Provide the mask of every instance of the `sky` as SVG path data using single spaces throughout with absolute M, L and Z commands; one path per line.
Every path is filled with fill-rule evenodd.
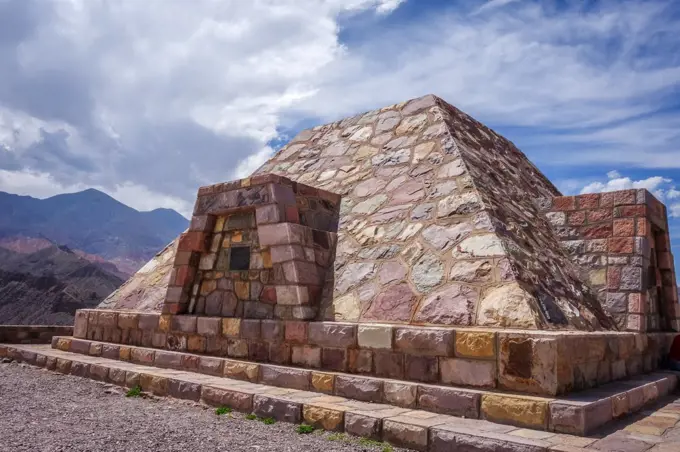
M 565 194 L 645 187 L 667 204 L 676 245 L 680 247 L 680 32 L 680 2 L 669 0 L 626 1 L 622 0 L 157 0 L 0 0 L 0 191 L 43 197 L 94 187 L 141 211 L 166 206 L 189 217 L 197 187 L 247 176 L 299 130 L 430 93 L 438 95 L 513 141 Z

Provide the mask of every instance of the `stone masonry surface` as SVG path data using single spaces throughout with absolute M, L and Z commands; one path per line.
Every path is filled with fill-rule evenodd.
M 3 359 L 22 361 L 64 374 L 89 378 L 119 386 L 141 385 L 143 390 L 153 394 L 218 406 L 229 406 L 238 411 L 273 417 L 284 422 L 305 422 L 321 428 L 388 442 L 417 450 L 441 452 L 454 450 L 540 452 L 580 452 L 595 451 L 666 452 L 677 451 L 680 441 L 678 426 L 680 406 L 675 398 L 663 398 L 634 417 L 581 437 L 495 423 L 489 420 L 464 419 L 423 411 L 362 402 L 295 389 L 284 390 L 280 388 L 217 377 L 203 376 L 191 372 L 161 369 L 92 356 L 83 356 L 51 349 L 41 345 L 0 346 Z M 0 417 L 10 414 L 0 447 L 9 445 L 9 450 L 33 450 L 39 444 L 44 448 L 65 446 L 72 450 L 103 450 L 115 444 L 116 449 L 133 447 L 137 450 L 182 450 L 193 445 L 192 438 L 202 438 L 202 447 L 220 444 L 221 435 L 215 436 L 215 431 L 223 431 L 221 422 L 229 422 L 228 438 L 230 450 L 240 450 L 241 441 L 258 443 L 264 430 L 269 440 L 259 450 L 293 450 L 286 447 L 294 444 L 298 450 L 354 450 L 333 448 L 338 445 L 317 443 L 314 439 L 292 437 L 289 443 L 285 426 L 268 427 L 257 423 L 257 429 L 251 430 L 235 415 L 230 420 L 209 418 L 192 409 L 189 403 L 168 401 L 126 400 L 109 390 L 107 397 L 102 394 L 102 388 L 82 382 L 65 392 L 53 392 L 55 387 L 70 388 L 74 378 L 2 363 L 0 385 L 10 384 L 13 389 L 1 401 Z M 532 406 L 503 406 L 489 399 L 489 419 L 505 410 L 522 409 L 527 427 L 531 427 L 541 412 Z M 103 402 L 107 413 L 121 412 L 119 416 L 101 417 L 96 409 Z M 97 419 L 106 419 L 108 436 L 96 428 Z M 19 400 L 38 389 L 43 396 Z M 32 419 L 19 429 L 13 427 L 23 418 Z M 644 395 L 641 387 L 641 400 L 629 399 L 628 403 L 644 403 Z M 76 411 L 62 419 L 64 409 Z M 29 436 L 33 425 L 42 429 Z M 56 394 L 69 394 L 68 402 Z M 282 441 L 271 442 L 272 433 Z M 52 432 L 49 436 L 40 434 L 46 431 Z M 73 402 L 74 392 L 80 396 Z M 115 434 L 120 429 L 127 434 Z M 245 429 L 250 435 L 241 435 Z
M 478 388 L 494 388 L 532 394 L 549 395 L 562 394 L 641 374 L 659 368 L 670 347 L 672 334 L 553 332 L 511 331 L 382 325 L 368 325 L 334 322 L 310 322 L 181 316 L 80 309 L 76 314 L 76 324 L 71 347 L 81 342 L 77 338 L 131 346 L 138 346 L 279 364 L 412 381 Z
M 563 328 L 589 331 L 613 328 L 611 321 L 569 257 L 533 200 L 561 195 L 512 143 L 435 96 L 428 96 L 301 132 L 254 174 L 274 173 L 341 195 L 340 222 L 334 270 L 334 285 L 326 285 L 320 319 L 352 321 L 548 329 Z

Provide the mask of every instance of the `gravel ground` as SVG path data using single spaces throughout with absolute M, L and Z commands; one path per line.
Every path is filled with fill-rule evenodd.
M 193 451 L 296 451 L 353 452 L 360 451 L 407 451 L 383 445 L 364 445 L 356 438 L 320 431 L 305 435 L 297 434 L 294 425 L 285 423 L 266 425 L 256 420 L 248 420 L 240 413 L 217 416 L 213 409 L 194 403 L 165 398 L 125 398 L 123 389 L 81 378 L 59 374 L 35 367 L 13 362 L 0 364 L 0 452 L 39 451 L 127 451 Z

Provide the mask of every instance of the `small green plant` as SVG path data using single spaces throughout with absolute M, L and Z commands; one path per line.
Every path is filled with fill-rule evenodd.
M 257 418 L 257 416 L 256 415 L 251 413 L 251 414 L 246 415 L 245 418 L 248 420 L 256 420 Z
M 126 396 L 127 397 L 140 397 L 142 394 L 142 390 L 140 386 L 138 385 L 137 385 L 127 391 Z
M 297 426 L 296 430 L 298 434 L 309 434 L 315 431 L 315 428 L 312 426 L 304 424 L 301 424 Z
M 327 439 L 331 441 L 335 441 L 349 443 L 352 441 L 350 437 L 346 434 L 342 433 L 333 433 L 328 436 Z
M 271 425 L 276 423 L 276 421 L 275 419 L 271 417 L 266 417 L 268 418 L 264 418 L 260 419 L 263 423 L 267 425 Z
M 215 411 L 215 414 L 219 416 L 226 414 L 228 414 L 232 412 L 232 408 L 224 406 L 220 406 L 222 407 L 218 407 Z
M 380 452 L 393 452 L 393 447 L 386 443 L 366 438 L 362 438 L 358 441 L 360 445 L 370 447 L 380 447 Z

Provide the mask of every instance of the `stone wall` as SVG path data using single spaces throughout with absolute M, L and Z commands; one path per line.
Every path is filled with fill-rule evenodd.
M 644 189 L 619 191 L 607 193 L 557 197 L 539 201 L 556 233 L 577 264 L 582 268 L 583 275 L 596 290 L 603 305 L 614 318 L 621 329 L 636 331 L 680 330 L 680 307 L 678 300 L 673 257 L 671 253 L 667 216 L 665 206 Z
M 303 185 L 275 175 L 265 175 L 227 183 L 203 187 L 199 191 L 189 231 L 180 237 L 163 311 L 167 313 L 188 313 L 226 317 L 310 319 L 316 317 L 327 276 L 332 277 L 332 272 L 327 271 L 332 261 L 335 249 L 340 199 L 338 195 Z
M 315 322 L 206 317 L 92 310 L 79 310 L 76 315 L 74 337 L 113 343 L 125 344 L 318 369 L 445 385 L 497 389 L 533 394 L 554 395 L 591 387 L 656 369 L 667 353 L 673 336 L 669 334 L 546 332 L 508 330 L 402 326 L 379 324 L 357 324 L 341 322 Z
M 333 285 L 326 285 L 319 319 L 404 324 L 505 327 L 514 328 L 596 330 L 611 329 L 614 325 L 580 275 L 548 224 L 530 200 L 540 197 L 560 196 L 557 190 L 512 143 L 437 97 L 428 96 L 303 131 L 254 174 L 275 173 L 312 186 L 340 194 L 342 199 Z
M 0 325 L 0 343 L 27 344 L 43 344 L 50 343 L 53 336 L 61 336 L 73 334 L 73 326 L 32 325 Z

